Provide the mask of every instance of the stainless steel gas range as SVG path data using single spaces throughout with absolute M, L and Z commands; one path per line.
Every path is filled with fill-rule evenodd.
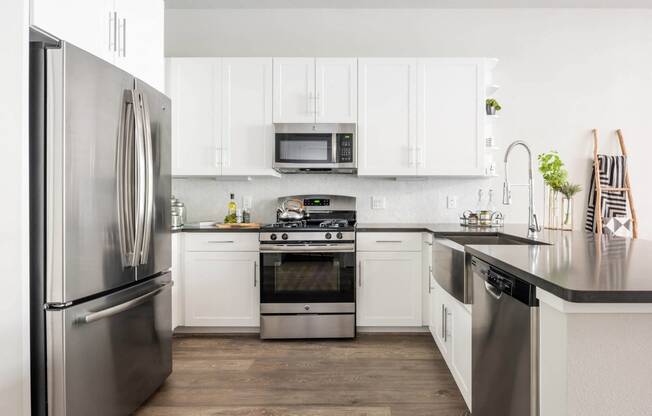
M 278 218 L 294 218 L 265 226 L 261 230 L 260 241 L 261 339 L 313 338 L 355 338 L 355 293 L 356 271 L 355 246 L 355 198 L 344 196 L 312 195 L 299 195 L 279 199 L 279 206 L 291 206 L 296 215 L 279 210 Z

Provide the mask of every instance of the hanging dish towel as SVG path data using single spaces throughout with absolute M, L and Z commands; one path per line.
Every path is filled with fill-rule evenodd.
M 600 180 L 601 187 L 621 188 L 625 187 L 626 157 L 622 156 L 598 155 Z M 627 217 L 627 200 L 625 191 L 617 192 L 602 192 L 600 204 L 603 220 L 603 224 L 607 224 L 609 218 L 619 218 L 623 219 Z M 587 211 L 586 223 L 585 230 L 592 232 L 597 232 L 596 227 L 595 215 L 596 201 L 595 170 L 592 169 Z

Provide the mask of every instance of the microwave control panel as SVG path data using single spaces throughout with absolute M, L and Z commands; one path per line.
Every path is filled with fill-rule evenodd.
M 337 163 L 353 163 L 353 134 L 349 133 L 338 133 L 337 136 L 338 155 L 337 156 L 338 158 Z

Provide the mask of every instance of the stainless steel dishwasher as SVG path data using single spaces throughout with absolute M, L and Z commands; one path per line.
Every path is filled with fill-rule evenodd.
M 473 257 L 470 262 L 473 275 L 472 353 L 472 410 L 474 416 L 535 416 L 539 415 L 538 394 L 538 333 L 538 302 L 535 296 L 535 286 Z

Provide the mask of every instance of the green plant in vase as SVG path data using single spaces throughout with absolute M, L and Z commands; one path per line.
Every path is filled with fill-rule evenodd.
M 552 151 L 538 155 L 539 167 L 539 171 L 542 175 L 547 189 L 545 196 L 547 201 L 546 206 L 547 211 L 544 217 L 546 220 L 546 227 L 554 229 L 561 227 L 561 215 L 558 202 L 558 196 L 563 186 L 567 183 L 568 173 L 564 166 L 563 162 L 556 151 Z
M 486 114 L 489 115 L 495 115 L 498 110 L 499 112 L 502 108 L 498 101 L 492 98 L 487 98 L 486 101 Z
M 582 190 L 581 186 L 578 184 L 573 184 L 569 182 L 565 182 L 561 187 L 559 191 L 564 197 L 562 201 L 562 214 L 563 216 L 562 229 L 569 230 L 573 230 L 573 197 Z

